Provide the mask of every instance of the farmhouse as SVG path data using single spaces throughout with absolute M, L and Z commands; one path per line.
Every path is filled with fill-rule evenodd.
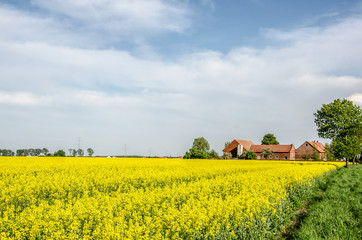
M 295 148 L 293 144 L 289 144 L 291 145 L 253 145 L 250 149 L 250 151 L 252 151 L 256 153 L 257 157 L 257 159 L 265 159 L 286 160 L 295 160 Z M 267 149 L 270 149 L 274 153 L 268 156 L 264 156 L 263 157 L 262 152 Z
M 231 153 L 232 157 L 235 158 L 240 158 L 243 152 L 246 151 L 252 151 L 256 153 L 257 157 L 257 159 L 266 159 L 266 156 L 262 156 L 261 152 L 262 153 L 264 149 L 268 149 L 268 148 L 273 151 L 273 154 L 272 154 L 267 157 L 268 159 L 287 160 L 295 160 L 295 148 L 293 144 L 289 145 L 255 145 L 252 141 L 246 140 L 233 140 L 223 151 L 224 153 L 228 152 Z
M 251 141 L 245 140 L 234 140 L 223 150 L 224 154 L 225 152 L 229 152 L 231 153 L 233 158 L 237 158 L 241 157 L 242 153 L 245 151 L 249 151 L 252 145 L 256 145 Z
M 300 147 L 296 149 L 296 158 L 298 159 L 312 159 L 313 157 L 313 153 L 316 152 L 319 156 L 320 159 L 323 160 L 325 159 L 325 148 L 324 144 L 317 141 L 305 141 Z

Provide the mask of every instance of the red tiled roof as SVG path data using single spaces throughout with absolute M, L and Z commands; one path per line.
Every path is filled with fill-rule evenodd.
M 239 144 L 243 145 L 243 147 L 245 150 L 249 150 L 252 145 L 253 145 L 255 144 L 251 141 L 247 140 L 234 140 L 222 151 L 225 152 L 229 152 L 236 148 Z
M 253 145 L 250 149 L 250 151 L 252 151 L 256 153 L 260 153 L 265 149 L 269 148 L 275 153 L 287 153 L 291 151 L 293 147 L 293 144 L 289 145 Z
M 313 141 L 307 141 L 307 143 L 314 147 L 318 152 L 322 153 L 326 152 L 324 151 L 325 147 L 324 144 L 319 142 Z

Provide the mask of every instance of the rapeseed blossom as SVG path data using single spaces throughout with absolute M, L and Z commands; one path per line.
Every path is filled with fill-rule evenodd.
M 335 163 L 327 163 L 268 161 L 208 160 L 194 160 L 172 159 L 96 158 L 0 157 L 0 239 L 174 239 L 191 239 L 200 235 L 212 239 L 222 231 L 229 231 L 231 238 L 236 235 L 235 231 L 243 224 L 247 228 L 251 229 L 256 220 L 266 221 L 264 213 L 276 214 L 279 205 L 293 187 L 306 182 L 343 164 Z

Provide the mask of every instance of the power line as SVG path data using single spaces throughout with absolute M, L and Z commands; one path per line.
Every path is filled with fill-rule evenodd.
M 128 150 L 127 145 L 128 144 L 124 144 L 123 151 L 124 149 L 124 154 L 126 157 L 127 153 L 127 148 Z

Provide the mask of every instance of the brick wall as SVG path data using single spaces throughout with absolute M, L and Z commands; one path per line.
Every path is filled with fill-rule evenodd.
M 300 147 L 296 149 L 296 159 L 302 159 L 306 152 L 308 155 L 310 160 L 312 158 L 314 151 L 314 147 L 308 143 L 306 142 L 300 146 Z M 325 155 L 324 153 L 319 153 L 320 158 L 323 159 L 324 159 Z

